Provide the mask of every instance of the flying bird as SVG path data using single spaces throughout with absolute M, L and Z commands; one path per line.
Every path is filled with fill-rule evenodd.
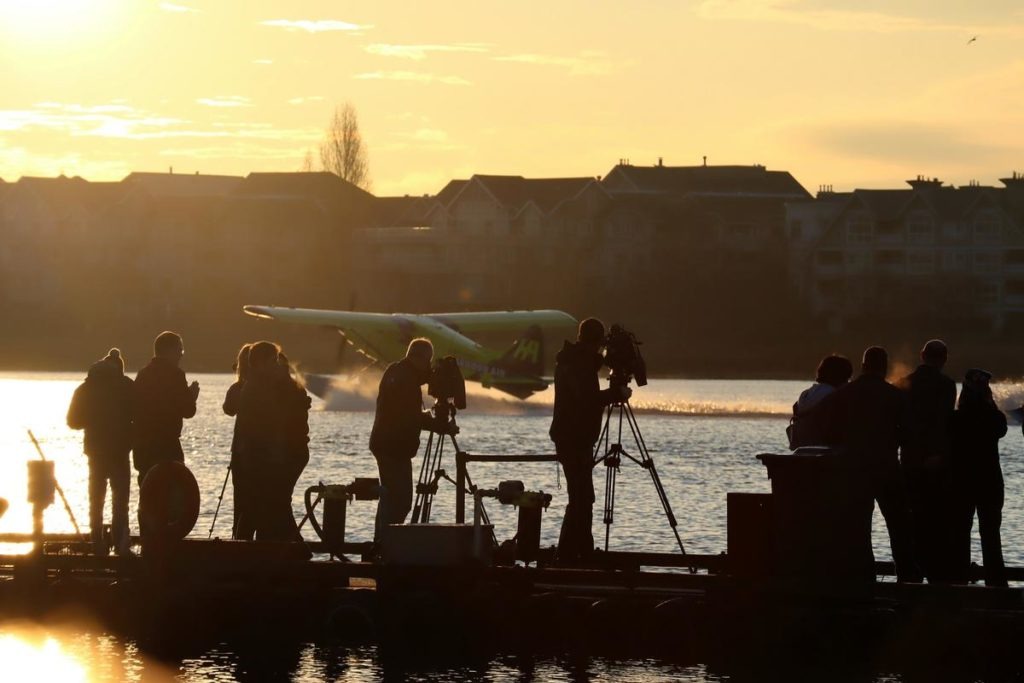
M 972 37 L 967 41 L 967 45 L 969 45 L 973 43 L 977 40 L 978 36 L 976 35 Z

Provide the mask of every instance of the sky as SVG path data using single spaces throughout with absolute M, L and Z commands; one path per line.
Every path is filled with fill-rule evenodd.
M 11 182 L 24 175 L 80 175 L 90 180 L 118 180 L 133 171 L 246 175 L 254 171 L 297 171 L 319 144 L 334 107 L 347 101 L 355 107 L 368 154 L 374 194 L 436 194 L 448 180 L 480 173 L 549 177 L 604 175 L 622 158 L 636 165 L 665 165 L 756 164 L 791 172 L 808 190 L 901 187 L 905 179 L 924 175 L 955 184 L 991 184 L 1024 167 L 1024 7 L 1020 0 L 586 0 L 494 0 L 414 2 L 188 0 L 0 0 L 0 177 Z

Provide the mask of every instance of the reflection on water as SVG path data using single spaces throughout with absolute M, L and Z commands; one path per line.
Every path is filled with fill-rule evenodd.
M 0 626 L 0 674 L 6 681 L 33 681 L 66 683 L 112 681 L 162 683 L 177 680 L 174 670 L 141 654 L 137 645 L 108 634 L 98 633 L 82 627 L 54 629 L 27 623 L 5 623 Z
M 482 662 L 414 660 L 417 666 L 371 647 L 354 648 L 308 643 L 259 647 L 225 644 L 204 651 L 163 656 L 164 665 L 141 655 L 138 645 L 88 628 L 62 632 L 0 625 L 0 665 L 14 667 L 0 672 L 0 680 L 158 680 L 211 681 L 248 680 L 597 681 L 615 680 L 660 681 L 765 680 L 765 676 L 678 666 L 660 662 L 494 656 Z M 726 493 L 730 491 L 767 492 L 770 485 L 754 454 L 785 448 L 784 428 L 791 404 L 806 382 L 652 380 L 649 386 L 636 389 L 632 404 L 638 408 L 638 421 L 680 525 L 680 531 L 689 552 L 718 553 L 726 549 Z M 81 451 L 81 433 L 69 430 L 64 423 L 68 403 L 81 374 L 0 374 L 0 405 L 5 419 L 0 424 L 0 495 L 10 500 L 10 509 L 0 521 L 0 532 L 29 532 L 32 511 L 25 499 L 25 461 L 37 458 L 25 430 L 31 428 L 38 437 L 83 529 L 88 521 L 87 462 Z M 300 492 L 318 482 L 347 484 L 355 477 L 376 476 L 376 465 L 366 446 L 373 415 L 368 410 L 330 411 L 318 399 L 310 416 L 311 458 L 294 497 L 296 518 L 302 517 Z M 201 386 L 197 417 L 187 421 L 182 440 L 186 458 L 203 492 L 200 517 L 192 535 L 207 536 L 228 462 L 233 421 L 221 412 L 221 403 L 232 378 L 227 375 L 198 375 Z M 473 453 L 549 453 L 550 396 L 545 393 L 531 400 L 531 408 L 523 414 L 509 414 L 501 404 L 471 397 L 469 409 L 459 414 L 459 446 Z M 612 549 L 673 551 L 675 545 L 647 472 L 625 463 L 618 479 L 617 505 L 611 544 Z M 505 479 L 522 479 L 528 488 L 553 493 L 554 501 L 543 517 L 542 544 L 555 544 L 565 501 L 557 466 L 546 463 L 472 465 L 473 481 L 488 488 Z M 1004 551 L 1009 565 L 1024 565 L 1024 444 L 1019 431 L 1013 428 L 1001 444 L 1007 493 L 1003 526 Z M 371 538 L 374 504 L 356 500 L 349 509 L 347 538 L 357 541 Z M 515 508 L 489 507 L 499 538 L 512 537 L 516 523 Z M 60 500 L 46 511 L 45 524 L 48 531 L 71 532 L 72 528 Z M 434 502 L 434 521 L 449 521 L 454 513 L 453 489 L 441 489 Z M 228 538 L 231 526 L 232 490 L 228 487 L 213 535 Z M 1018 405 L 1024 395 L 1020 385 L 1000 385 L 995 390 L 1004 408 Z M 881 517 L 876 515 L 874 545 L 878 559 L 890 557 Z M 595 516 L 595 538 L 605 538 L 599 514 Z M 603 471 L 595 475 L 600 506 Z M 975 530 L 975 556 L 981 558 Z M 453 469 L 450 454 L 443 466 Z M 30 672 L 12 677 L 7 671 Z

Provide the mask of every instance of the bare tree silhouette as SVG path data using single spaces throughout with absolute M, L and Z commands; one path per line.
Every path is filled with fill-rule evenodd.
M 357 186 L 368 190 L 370 186 L 369 167 L 366 150 L 359 129 L 357 114 L 355 108 L 348 101 L 335 108 L 324 139 L 320 146 L 320 159 L 323 169 L 333 173 Z

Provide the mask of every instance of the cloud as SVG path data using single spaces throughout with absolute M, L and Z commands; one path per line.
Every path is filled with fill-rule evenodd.
M 322 128 L 280 128 L 267 123 L 247 122 L 239 123 L 215 122 L 206 127 L 184 119 L 157 115 L 122 105 L 87 105 L 44 102 L 31 109 L 19 110 L 0 110 L 0 132 L 21 133 L 36 130 L 44 130 L 76 137 L 94 137 L 139 140 L 181 138 L 209 139 L 213 138 L 300 142 L 305 143 L 322 138 Z
M 803 0 L 701 0 L 694 9 L 698 15 L 704 19 L 798 24 L 823 30 L 860 31 L 883 33 L 910 32 L 954 32 L 966 34 L 985 34 L 1024 35 L 1024 24 L 1011 22 L 977 24 L 968 22 L 936 20 L 930 16 L 891 13 L 882 11 L 822 6 Z
M 242 96 L 218 96 L 211 98 L 200 98 L 195 101 L 203 106 L 226 108 L 251 107 L 254 106 L 249 98 Z
M 449 137 L 446 131 L 437 129 L 424 128 L 416 130 L 412 133 L 403 134 L 414 141 L 429 142 L 443 142 L 447 141 Z
M 89 160 L 76 153 L 49 154 L 19 146 L 8 146 L 0 142 L 0 167 L 10 169 L 19 169 L 22 176 L 35 176 L 52 177 L 62 174 L 73 176 L 77 175 L 91 179 L 121 179 L 130 173 L 132 169 L 124 161 Z
M 113 137 L 124 137 L 130 129 L 167 126 L 181 123 L 181 119 L 155 116 L 124 105 L 88 105 L 41 102 L 32 109 L 20 110 L 0 110 L 0 132 L 17 132 L 34 129 L 43 129 L 63 132 L 73 135 L 97 135 Z
M 290 32 L 303 31 L 310 33 L 316 33 L 338 31 L 357 33 L 373 27 L 370 25 L 361 25 L 335 20 L 296 20 L 277 19 L 261 21 L 261 25 L 285 29 Z
M 271 147 L 239 142 L 233 144 L 208 146 L 187 148 L 181 147 L 159 150 L 158 155 L 166 157 L 186 157 L 204 159 L 219 159 L 232 158 L 266 160 L 294 159 L 298 162 L 302 159 L 305 153 L 305 148 L 279 147 Z
M 314 95 L 316 96 L 297 97 L 287 100 L 287 103 L 291 105 L 301 105 L 310 102 L 319 102 L 325 100 L 325 96 Z
M 593 75 L 606 75 L 614 72 L 623 65 L 608 60 L 603 52 L 585 51 L 574 57 L 568 57 L 545 55 L 532 53 L 493 57 L 495 61 L 519 63 L 543 66 L 553 66 L 568 69 L 570 75 L 578 76 Z
M 164 11 L 175 13 L 198 13 L 200 10 L 186 6 L 167 2 L 161 2 L 158 7 Z
M 878 121 L 841 123 L 805 129 L 795 134 L 811 144 L 830 153 L 884 163 L 896 163 L 912 166 L 943 165 L 947 164 L 964 166 L 990 160 L 994 162 L 1005 156 L 1012 146 L 990 143 L 974 135 L 972 131 L 954 125 L 926 124 L 908 121 Z
M 353 77 L 362 80 L 388 80 L 414 82 L 423 84 L 440 83 L 447 85 L 469 86 L 473 83 L 463 78 L 456 76 L 440 76 L 432 74 L 408 71 L 389 71 L 387 72 L 377 71 L 358 74 Z
M 381 56 L 402 58 L 420 61 L 426 58 L 428 53 L 484 53 L 489 51 L 488 46 L 484 44 L 468 43 L 446 44 L 428 44 L 412 45 L 382 44 L 378 43 L 367 46 L 365 50 L 369 53 Z

